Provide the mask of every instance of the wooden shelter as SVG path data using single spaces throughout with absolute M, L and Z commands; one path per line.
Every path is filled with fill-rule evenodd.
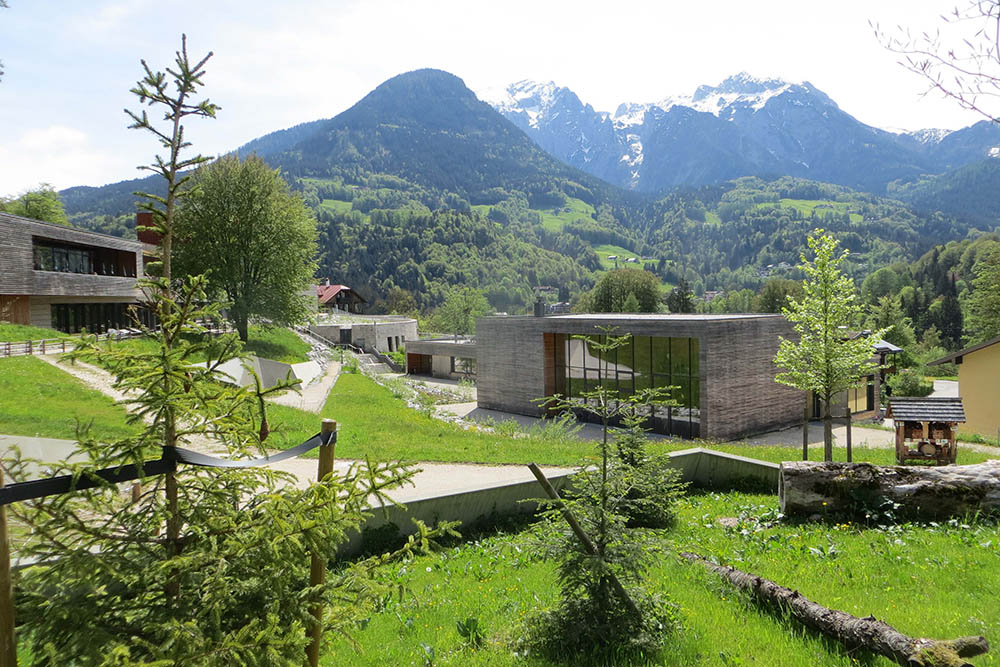
M 966 421 L 961 397 L 892 397 L 890 401 L 886 416 L 893 419 L 896 432 L 896 456 L 898 464 L 904 464 L 908 460 L 934 460 L 939 465 L 953 464 L 956 460 L 957 448 L 956 436 L 958 424 Z

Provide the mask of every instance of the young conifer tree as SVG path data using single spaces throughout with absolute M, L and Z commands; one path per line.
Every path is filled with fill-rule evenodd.
M 292 476 L 263 467 L 215 468 L 178 464 L 175 472 L 144 478 L 139 496 L 130 500 L 117 485 L 102 482 L 93 471 L 171 457 L 176 447 L 207 450 L 231 460 L 260 456 L 268 433 L 262 392 L 228 384 L 220 365 L 239 356 L 242 346 L 235 335 L 209 336 L 202 323 L 217 320 L 220 306 L 207 301 L 204 276 L 173 283 L 165 276 L 140 282 L 157 325 L 147 331 L 145 344 L 136 348 L 84 337 L 71 357 L 95 362 L 112 373 L 115 388 L 125 394 L 135 435 L 112 442 L 96 442 L 81 428 L 77 454 L 51 472 L 96 480 L 98 486 L 11 506 L 34 537 L 19 550 L 19 557 L 39 564 L 22 571 L 16 584 L 21 634 L 38 664 L 301 665 L 315 606 L 327 608 L 321 627 L 349 633 L 388 590 L 369 575 L 385 559 L 403 557 L 452 525 L 430 531 L 418 524 L 419 537 L 395 553 L 345 566 L 320 585 L 309 585 L 312 555 L 327 563 L 336 559 L 339 544 L 370 514 L 368 507 L 383 500 L 384 491 L 407 480 L 411 473 L 397 463 L 365 463 L 300 490 Z M 174 75 L 179 90 L 191 89 L 186 54 L 182 49 Z M 147 70 L 147 80 L 162 94 L 169 88 L 164 78 Z M 172 211 L 168 205 L 158 220 L 161 233 L 169 233 Z M 14 479 L 23 474 L 26 460 L 9 464 Z M 177 117 L 185 105 L 179 102 L 167 115 Z M 158 159 L 167 175 L 178 171 Z

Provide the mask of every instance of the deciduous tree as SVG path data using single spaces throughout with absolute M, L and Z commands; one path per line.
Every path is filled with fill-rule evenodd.
M 807 241 L 813 257 L 810 261 L 803 253 L 800 267 L 807 276 L 802 285 L 803 297 L 792 301 L 782 310 L 798 335 L 798 341 L 782 338 L 774 363 L 783 370 L 776 377 L 776 381 L 786 385 L 813 392 L 824 402 L 824 460 L 832 461 L 832 403 L 840 393 L 859 384 L 862 378 L 875 370 L 872 342 L 884 335 L 884 330 L 873 331 L 870 337 L 852 337 L 850 329 L 860 321 L 862 308 L 857 299 L 853 281 L 841 271 L 840 266 L 848 255 L 848 250 L 838 253 L 838 241 L 818 229 Z
M 310 312 L 308 290 L 316 268 L 316 222 L 299 195 L 291 191 L 278 172 L 254 155 L 244 160 L 231 154 L 200 168 L 195 176 L 193 189 L 180 208 L 177 223 L 178 242 L 174 251 L 177 273 L 189 275 L 207 274 L 210 293 L 220 295 L 227 304 L 227 312 L 242 341 L 247 341 L 249 320 L 258 316 L 279 324 L 293 324 L 304 320 Z
M 588 295 L 586 307 L 593 312 L 625 312 L 625 305 L 630 295 L 633 295 L 638 303 L 638 312 L 656 312 L 660 295 L 660 284 L 656 276 L 647 271 L 634 269 L 619 269 L 603 274 Z
M 17 196 L 4 199 L 0 197 L 0 210 L 11 214 L 66 226 L 70 224 L 60 197 L 50 184 L 42 183 L 36 188 L 26 190 Z
M 448 295 L 445 301 L 438 309 L 433 318 L 434 326 L 441 329 L 445 332 L 463 335 L 470 335 L 475 333 L 476 320 L 490 313 L 491 307 L 482 292 L 473 288 L 465 287 L 459 287 L 453 289 Z

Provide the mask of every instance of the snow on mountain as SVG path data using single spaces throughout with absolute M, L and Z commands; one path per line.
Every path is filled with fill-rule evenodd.
M 488 103 L 504 115 L 519 113 L 527 116 L 529 126 L 538 128 L 539 116 L 552 108 L 554 100 L 560 92 L 569 90 L 556 86 L 553 81 L 539 82 L 531 80 L 523 80 L 511 84 L 502 90 L 490 89 L 484 90 L 478 95 L 480 99 Z
M 910 136 L 923 145 L 933 145 L 939 143 L 953 131 L 940 128 L 928 128 L 910 132 L 904 132 L 900 133 Z

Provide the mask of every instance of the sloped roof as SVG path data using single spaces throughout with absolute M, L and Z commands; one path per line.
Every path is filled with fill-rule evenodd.
M 993 345 L 1000 342 L 1000 337 L 998 337 L 963 349 L 936 360 L 927 363 L 930 365 L 939 365 L 945 363 L 960 363 L 959 358 Z
M 366 300 L 359 294 L 346 285 L 339 284 L 335 285 L 318 285 L 316 288 L 318 298 L 320 304 L 325 304 L 342 292 L 352 292 L 362 303 Z
M 898 421 L 943 422 L 961 423 L 966 421 L 961 397 L 894 397 L 889 399 L 889 406 L 885 416 Z

